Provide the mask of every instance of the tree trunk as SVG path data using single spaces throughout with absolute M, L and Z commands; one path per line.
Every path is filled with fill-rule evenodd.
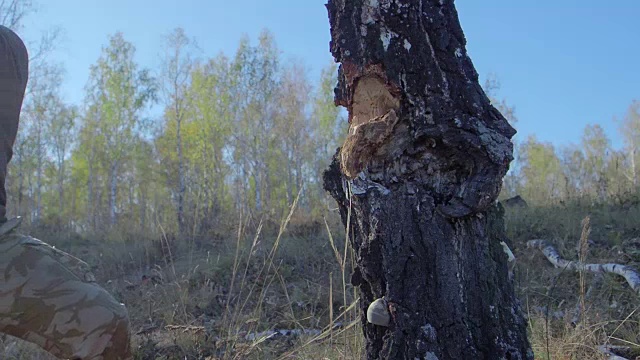
M 631 149 L 630 153 L 631 163 L 631 174 L 632 182 L 635 192 L 637 189 L 637 176 L 636 167 L 635 154 L 636 150 L 634 145 Z
M 452 0 L 330 0 L 327 6 L 331 25 L 331 51 L 337 62 L 341 63 L 335 101 L 348 109 L 350 127 L 347 139 L 324 176 L 324 187 L 337 201 L 345 226 L 350 215 L 350 240 L 356 252 L 357 267 L 351 282 L 360 289 L 360 306 L 365 314 L 371 302 L 381 298 L 391 314 L 388 326 L 373 325 L 363 318 L 367 359 L 533 359 L 526 331 L 526 321 L 520 308 L 508 270 L 508 255 L 501 243 L 510 243 L 504 234 L 503 209 L 495 203 L 514 153 L 510 138 L 516 133 L 499 111 L 494 108 L 478 83 L 478 76 L 465 49 L 466 42 Z
M 34 221 L 37 225 L 39 223 L 41 215 L 42 203 L 42 184 L 43 162 L 44 151 L 42 149 L 44 145 L 42 144 L 40 122 L 37 125 L 37 133 L 36 137 L 37 143 L 37 158 L 36 181 L 36 196 L 35 217 Z M 37 119 L 38 122 L 42 121 L 41 119 Z
M 95 145 L 91 145 L 91 149 L 90 154 L 88 158 L 88 166 L 87 197 L 87 207 L 86 211 L 88 226 L 94 231 L 96 230 L 95 217 L 95 210 L 97 202 L 95 201 L 94 186 L 94 167 L 93 163 L 95 158 Z
M 175 109 L 176 117 L 176 123 L 177 129 L 176 138 L 177 142 L 178 162 L 178 198 L 177 217 L 179 232 L 180 236 L 183 236 L 185 232 L 184 225 L 184 199 L 186 190 L 184 170 L 184 164 L 183 147 L 181 133 L 181 115 L 178 109 Z
M 118 161 L 114 160 L 111 164 L 110 169 L 110 173 L 109 180 L 110 178 L 109 197 L 109 213 L 110 225 L 115 225 L 117 220 L 117 190 L 118 166 Z
M 256 171 L 255 174 L 254 178 L 255 182 L 255 207 L 257 214 L 261 214 L 262 210 L 262 205 L 261 180 L 261 175 L 259 171 Z
M 24 170 L 22 161 L 20 161 L 19 169 L 18 174 L 19 183 L 18 188 L 18 198 L 16 210 L 15 214 L 18 216 L 22 216 L 23 215 L 22 208 L 23 199 L 24 183 Z
M 58 209 L 60 217 L 64 216 L 64 181 L 65 171 L 64 160 L 59 160 L 58 163 L 58 179 L 59 205 L 59 209 Z

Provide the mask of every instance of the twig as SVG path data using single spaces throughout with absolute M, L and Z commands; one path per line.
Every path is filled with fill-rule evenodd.
M 189 332 L 192 333 L 196 333 L 205 332 L 206 328 L 202 326 L 184 325 L 167 325 L 166 324 L 165 329 L 170 330 L 180 330 L 185 333 Z

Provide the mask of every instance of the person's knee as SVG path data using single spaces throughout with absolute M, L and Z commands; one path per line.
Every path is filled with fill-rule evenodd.
M 127 309 L 104 290 L 100 288 L 101 295 L 81 306 L 81 308 L 78 312 L 79 318 L 79 333 L 84 334 L 80 337 L 76 337 L 82 341 L 76 345 L 76 355 L 83 359 L 124 360 L 132 358 L 130 346 L 130 323 Z
M 117 359 L 128 360 L 133 358 L 131 350 L 130 327 L 129 317 L 128 319 L 125 311 L 125 316 L 119 318 L 116 322 L 112 335 L 112 339 L 102 354 L 104 359 Z
M 5 235 L 0 243 L 0 273 L 4 274 L 4 281 L 0 286 L 7 296 L 0 298 L 0 308 L 5 312 L 5 318 L 0 321 L 0 331 L 7 333 L 37 344 L 59 358 L 76 359 L 115 359 L 124 360 L 131 359 L 130 345 L 129 320 L 127 309 L 108 292 L 96 283 L 87 264 L 36 239 L 18 234 Z
M 111 339 L 107 344 L 102 354 L 102 359 L 132 359 L 130 335 L 130 322 L 127 310 L 124 305 L 120 304 L 113 310 L 114 318 L 109 331 Z

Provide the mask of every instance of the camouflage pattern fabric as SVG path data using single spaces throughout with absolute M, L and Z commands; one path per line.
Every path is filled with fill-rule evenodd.
M 125 307 L 114 299 L 108 292 L 95 283 L 95 279 L 86 263 L 35 238 L 13 232 L 0 236 L 0 331 L 36 344 L 61 359 L 94 359 L 108 360 L 131 359 L 128 315 Z

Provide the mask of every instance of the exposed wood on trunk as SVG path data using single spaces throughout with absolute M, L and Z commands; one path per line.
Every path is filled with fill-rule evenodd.
M 376 326 L 363 319 L 367 359 L 533 359 L 526 333 L 526 324 L 508 275 L 508 256 L 500 243 L 511 243 L 504 235 L 503 210 L 495 201 L 512 158 L 513 146 L 510 140 L 515 131 L 492 105 L 478 83 L 478 76 L 465 50 L 465 40 L 452 0 L 330 0 L 327 6 L 331 25 L 331 52 L 340 66 L 335 102 L 349 109 L 349 135 L 324 176 L 324 186 L 338 203 L 344 224 L 350 223 L 350 240 L 357 254 L 357 267 L 351 282 L 360 288 L 363 314 L 374 300 L 383 298 L 389 306 L 391 321 L 388 327 Z
M 549 244 L 544 240 L 536 239 L 527 242 L 527 247 L 541 250 L 545 256 L 555 267 L 577 271 L 586 271 L 594 273 L 610 273 L 619 275 L 625 278 L 625 279 L 629 285 L 636 294 L 640 295 L 640 276 L 636 270 L 629 266 L 612 263 L 604 264 L 585 264 L 578 261 L 572 261 L 564 259 L 560 256 L 554 247 Z

